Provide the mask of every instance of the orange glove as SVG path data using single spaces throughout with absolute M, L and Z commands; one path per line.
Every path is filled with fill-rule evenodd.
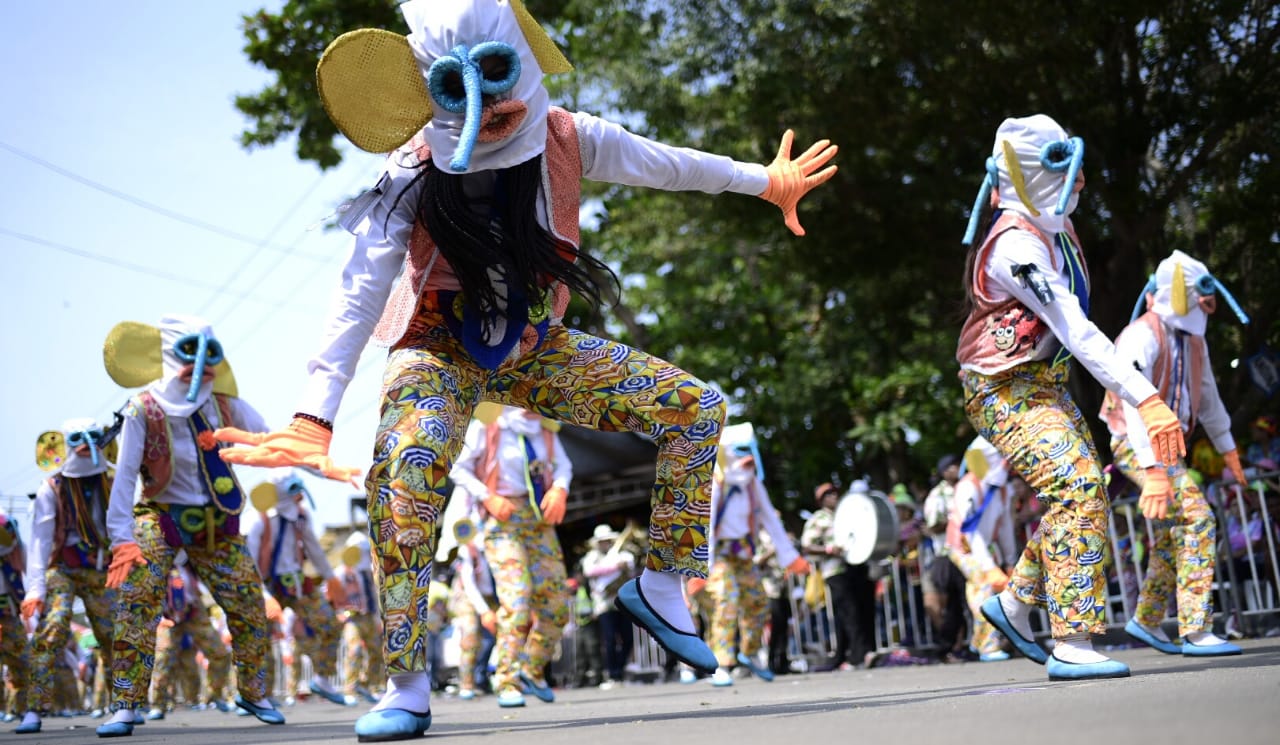
M 278 600 L 270 595 L 264 595 L 264 601 L 267 620 L 274 623 L 279 623 L 282 618 L 283 609 Z
M 780 207 L 783 213 L 785 225 L 797 236 L 804 236 L 805 232 L 799 221 L 797 210 L 799 200 L 812 189 L 833 177 L 838 170 L 834 164 L 818 171 L 836 155 L 838 148 L 825 139 L 817 142 L 796 159 L 792 160 L 790 155 L 795 133 L 789 129 L 784 133 L 777 155 L 772 163 L 767 166 L 768 184 L 760 197 Z
M 515 507 L 512 501 L 504 497 L 496 495 L 491 495 L 481 501 L 486 511 L 493 517 L 502 523 L 509 520 L 514 511 Z
M 175 622 L 171 619 L 162 616 L 159 622 L 158 628 L 162 629 L 166 628 L 170 628 L 174 626 Z
M 1232 449 L 1223 454 L 1223 458 L 1228 469 L 1236 480 L 1236 482 L 1242 486 L 1247 486 L 1248 484 L 1237 449 Z
M 1161 466 L 1146 468 L 1144 482 L 1139 501 L 1139 506 L 1144 516 L 1149 519 L 1156 520 L 1164 519 L 1168 512 L 1168 503 L 1172 495 L 1172 486 L 1165 468 Z
M 131 570 L 136 566 L 143 566 L 148 563 L 137 544 L 133 542 L 129 542 L 118 545 L 112 549 L 113 558 L 108 568 L 106 586 L 113 589 L 119 588 L 126 580 Z
M 487 630 L 491 634 L 496 633 L 496 613 L 491 610 L 486 610 L 481 615 L 480 622 L 483 628 Z
M 30 598 L 22 601 L 21 606 L 21 617 L 24 621 L 28 621 L 36 615 L 42 615 L 44 610 L 44 600 L 37 598 Z
M 549 525 L 557 525 L 561 523 L 565 515 L 567 498 L 567 492 L 564 488 L 556 486 L 548 490 L 545 494 L 542 501 L 542 511 L 544 522 Z
M 798 557 L 785 568 L 785 574 L 789 576 L 806 575 L 811 571 L 811 567 L 808 561 L 802 557 Z
M 697 595 L 705 589 L 707 582 L 706 578 L 690 578 L 687 582 L 686 589 L 689 596 L 692 597 Z
M 331 576 L 325 582 L 325 593 L 326 597 L 331 604 L 335 606 L 340 605 L 345 599 L 345 589 L 343 585 L 342 580 L 335 576 Z
M 1151 447 L 1158 462 L 1166 466 L 1174 466 L 1186 453 L 1181 422 L 1172 411 L 1158 395 L 1152 395 L 1136 407 L 1148 431 Z
M 218 452 L 225 462 L 258 467 L 300 466 L 313 470 L 330 479 L 347 482 L 359 489 L 359 469 L 335 466 L 328 454 L 332 431 L 312 421 L 295 417 L 285 430 L 266 433 L 248 432 L 237 428 L 227 427 L 217 429 L 213 434 L 218 441 L 253 446 L 249 448 L 227 448 Z

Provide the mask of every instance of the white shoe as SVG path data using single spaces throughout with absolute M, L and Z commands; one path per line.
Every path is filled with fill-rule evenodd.
M 619 684 L 613 680 L 606 680 L 598 685 L 598 690 L 611 690 Z
M 726 687 L 731 686 L 735 683 L 732 675 L 725 667 L 718 667 L 713 675 L 709 679 L 712 686 L 719 687 Z
M 696 682 L 697 677 L 693 670 L 686 668 L 680 670 L 679 679 L 682 684 L 690 684 Z

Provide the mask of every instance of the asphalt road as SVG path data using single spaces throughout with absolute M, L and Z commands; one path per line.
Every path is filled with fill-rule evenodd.
M 1246 640 L 1243 656 L 1208 660 L 1167 656 L 1145 648 L 1112 652 L 1132 667 L 1132 678 L 1082 683 L 1050 683 L 1042 668 L 1021 658 L 999 663 L 879 668 L 871 670 L 784 676 L 769 684 L 749 678 L 721 690 L 706 683 L 631 685 L 607 691 L 588 689 L 558 691 L 558 702 L 548 705 L 530 697 L 524 709 L 500 710 L 491 696 L 464 702 L 444 695 L 433 699 L 434 724 L 427 741 L 537 745 L 675 745 L 683 741 L 702 745 L 923 743 L 997 745 L 1065 742 L 1220 745 L 1280 743 L 1280 639 Z M 229 714 L 183 710 L 136 729 L 130 743 L 188 743 L 204 745 L 355 742 L 351 724 L 365 707 L 347 709 L 314 699 L 286 709 L 287 726 L 269 726 Z M 64 743 L 97 741 L 93 730 L 100 721 L 81 717 L 48 719 L 39 735 L 12 736 L 13 724 L 0 726 L 0 738 L 17 743 Z

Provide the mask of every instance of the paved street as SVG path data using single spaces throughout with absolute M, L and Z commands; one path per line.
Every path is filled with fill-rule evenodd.
M 1043 728 L 1075 718 L 1070 731 L 1050 736 L 1044 742 L 1134 743 L 1216 745 L 1280 742 L 1280 639 L 1244 641 L 1245 655 L 1213 661 L 1166 656 L 1147 649 L 1119 650 L 1114 655 L 1132 665 L 1133 678 L 1085 683 L 1049 683 L 1041 668 L 1021 659 L 1000 663 L 895 668 L 785 676 L 770 684 L 748 679 L 726 689 L 713 689 L 708 683 L 640 685 L 602 691 L 594 689 L 561 691 L 553 706 L 530 698 L 526 709 L 500 710 L 490 696 L 467 702 L 444 696 L 433 700 L 435 723 L 426 737 L 440 742 L 632 745 L 673 745 L 681 740 L 706 745 L 833 743 L 860 745 L 865 743 L 1023 745 Z M 351 725 L 359 711 L 312 700 L 287 709 L 288 726 L 270 727 L 249 719 L 221 713 L 181 711 L 137 729 L 129 742 L 207 744 L 355 742 Z M 97 741 L 92 731 L 100 719 L 48 719 L 43 734 L 19 738 L 10 734 L 14 724 L 0 726 L 13 742 L 58 743 Z

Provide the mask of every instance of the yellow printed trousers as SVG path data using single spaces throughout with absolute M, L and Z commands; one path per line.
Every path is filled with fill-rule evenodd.
M 1212 623 L 1212 588 L 1215 572 L 1216 548 L 1216 522 L 1212 509 L 1203 493 L 1190 477 L 1183 461 L 1166 469 L 1174 493 L 1166 519 L 1152 522 L 1153 542 L 1135 613 L 1138 623 L 1150 627 L 1159 626 L 1166 614 L 1170 600 L 1176 597 L 1179 632 L 1182 637 L 1209 629 Z M 1111 443 L 1114 461 L 1125 477 L 1140 487 L 1145 484 L 1145 470 L 1140 467 L 1128 437 L 1117 437 Z
M 343 629 L 343 638 L 346 648 L 344 664 L 344 694 L 354 695 L 358 686 L 362 686 L 371 691 L 382 688 L 385 680 L 385 674 L 383 668 L 381 631 L 378 618 L 372 613 L 354 613 L 347 616 Z
M 449 613 L 455 633 L 459 634 L 459 687 L 463 690 L 475 690 L 475 671 L 481 639 L 481 616 L 473 606 L 464 589 L 461 579 L 455 576 L 449 603 Z
M 996 593 L 990 578 L 990 566 L 972 553 L 952 547 L 948 552 L 949 558 L 965 577 L 966 600 L 973 620 L 970 646 L 980 654 L 994 654 L 1002 649 L 1002 639 L 994 626 L 987 621 L 980 611 L 982 603 Z
M 44 716 L 54 712 L 56 685 L 54 674 L 56 660 L 63 655 L 70 635 L 74 601 L 77 595 L 82 599 L 87 617 L 108 665 L 110 664 L 110 642 L 113 633 L 112 606 L 115 600 L 115 591 L 106 588 L 106 572 L 92 567 L 71 568 L 59 562 L 46 571 L 45 609 L 31 643 L 31 685 L 28 693 L 30 709 Z
M 713 565 L 705 588 L 713 603 L 709 632 L 709 644 L 721 667 L 734 667 L 738 651 L 750 657 L 759 651 L 764 627 L 767 621 L 768 600 L 764 592 L 759 571 L 750 559 L 722 552 L 717 557 Z
M 186 618 L 177 624 L 159 629 L 157 634 L 153 683 L 153 706 L 164 709 L 172 705 L 174 688 L 179 687 L 188 692 L 187 703 L 206 703 L 223 699 L 230 675 L 231 656 L 203 605 L 194 602 Z M 202 692 L 199 685 L 199 671 L 194 659 L 197 651 L 203 654 L 207 662 L 207 689 Z
M 305 655 L 311 660 L 314 673 L 325 679 L 335 676 L 337 672 L 337 659 L 340 631 L 335 614 L 327 599 L 317 592 L 297 596 L 282 594 L 276 596 L 282 607 L 291 608 L 302 625 L 302 633 L 295 635 L 295 655 Z
M 5 597 L 0 597 L 0 665 L 7 667 L 7 675 L 5 680 L 7 712 L 20 716 L 28 710 L 28 690 L 30 679 L 29 648 L 27 635 L 19 614 L 19 608 Z
M 480 367 L 448 330 L 432 293 L 425 298 L 406 337 L 412 340 L 391 352 L 386 366 L 380 423 L 366 485 L 375 576 L 379 586 L 384 625 L 384 656 L 389 673 L 428 670 L 429 642 L 421 618 L 427 617 L 436 524 L 448 498 L 448 473 L 460 449 L 474 409 L 482 400 L 526 408 L 548 418 L 597 430 L 637 432 L 658 444 L 656 477 L 651 496 L 648 568 L 696 577 L 705 577 L 712 470 L 725 414 L 725 401 L 715 390 L 667 362 L 624 345 L 561 326 L 552 326 L 538 345 L 494 371 Z

